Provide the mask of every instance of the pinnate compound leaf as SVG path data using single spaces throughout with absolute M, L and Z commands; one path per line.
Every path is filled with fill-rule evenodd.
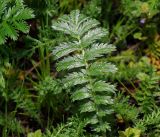
M 8 38 L 9 38 L 15 41 L 16 39 L 17 41 L 18 37 L 19 31 L 22 31 L 24 33 L 28 33 L 29 31 L 29 26 L 26 22 L 26 20 L 30 19 L 34 17 L 33 10 L 30 9 L 25 6 L 23 0 L 1 0 L 0 3 L 0 16 L 1 20 L 0 25 L 0 45 L 5 43 L 7 39 Z
M 55 22 L 52 27 L 56 30 L 62 31 L 66 34 L 70 35 L 72 42 L 64 43 L 54 49 L 53 54 L 56 56 L 54 60 L 58 60 L 57 67 L 58 71 L 64 70 L 70 72 L 62 81 L 64 84 L 65 89 L 71 89 L 71 97 L 72 101 L 76 101 L 80 105 L 79 109 L 80 113 L 83 113 L 88 122 L 97 132 L 106 131 L 106 129 L 110 130 L 109 124 L 105 121 L 103 121 L 103 117 L 107 117 L 107 115 L 113 112 L 112 108 L 113 100 L 111 95 L 115 90 L 115 86 L 110 84 L 103 81 L 98 81 L 99 76 L 107 75 L 116 71 L 116 67 L 110 63 L 104 62 L 99 62 L 99 59 L 115 50 L 114 46 L 110 44 L 96 43 L 98 41 L 108 33 L 107 30 L 99 27 L 99 22 L 83 15 L 77 10 L 75 10 L 68 15 L 64 15 Z

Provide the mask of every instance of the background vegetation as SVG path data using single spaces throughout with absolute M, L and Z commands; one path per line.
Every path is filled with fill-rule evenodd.
M 1 0 L 0 3 L 0 136 L 4 137 L 160 137 L 160 26 L 160 0 L 59 0 Z

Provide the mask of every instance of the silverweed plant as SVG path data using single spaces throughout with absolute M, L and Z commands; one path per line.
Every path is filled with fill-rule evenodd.
M 85 15 L 81 14 L 79 10 L 73 10 L 69 15 L 65 15 L 61 16 L 58 20 L 54 22 L 52 28 L 55 30 L 63 32 L 69 39 L 69 42 L 64 42 L 55 47 L 53 51 L 54 58 L 57 62 L 56 66 L 57 70 L 64 75 L 62 82 L 66 90 L 70 89 L 71 99 L 73 102 L 78 104 L 78 111 L 84 119 L 87 119 L 87 124 L 91 125 L 93 130 L 101 134 L 105 134 L 106 130 L 110 130 L 109 122 L 107 122 L 107 116 L 113 113 L 112 104 L 113 106 L 114 101 L 111 96 L 115 93 L 115 86 L 110 83 L 106 81 L 102 77 L 111 73 L 115 73 L 117 69 L 116 66 L 106 61 L 102 60 L 102 58 L 113 51 L 115 51 L 115 47 L 113 45 L 106 43 L 100 43 L 99 40 L 107 34 L 107 30 L 100 27 L 100 23 L 96 20 L 85 16 Z

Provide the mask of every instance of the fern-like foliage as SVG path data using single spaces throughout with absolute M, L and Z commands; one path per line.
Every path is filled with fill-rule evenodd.
M 155 134 L 153 135 L 157 134 L 160 135 L 160 109 L 156 110 L 154 110 L 151 114 L 145 115 L 144 118 L 138 121 L 137 122 L 135 125 L 135 127 L 139 129 L 144 133 L 149 133 L 151 132 Z M 157 135 L 156 137 L 158 137 Z
M 129 96 L 125 97 L 124 94 L 120 93 L 119 93 L 116 98 L 115 100 L 114 109 L 115 107 L 115 112 L 121 117 L 122 117 L 121 121 L 122 120 L 129 122 L 131 121 L 134 122 L 137 120 L 139 113 L 138 109 L 133 105 L 130 105 L 129 102 Z
M 110 73 L 114 73 L 117 69 L 114 65 L 105 61 L 100 60 L 103 56 L 116 50 L 113 45 L 104 43 L 99 43 L 98 41 L 107 34 L 107 31 L 99 26 L 101 24 L 97 20 L 89 18 L 81 14 L 80 14 L 79 10 L 75 10 L 68 15 L 64 15 L 57 20 L 53 25 L 53 29 L 64 32 L 71 40 L 67 42 L 62 43 L 53 50 L 53 54 L 54 54 L 57 61 L 57 71 L 66 71 L 67 73 L 62 80 L 63 84 L 66 89 L 71 89 L 71 95 L 72 101 L 80 103 L 79 110 L 81 114 L 87 114 L 88 123 L 93 125 L 95 131 L 99 132 L 103 131 L 104 132 L 110 129 L 109 123 L 103 119 L 108 117 L 106 116 L 113 112 L 111 105 L 113 104 L 113 100 L 111 96 L 115 91 L 115 86 L 99 78 L 100 76 L 107 75 Z
M 144 73 L 139 73 L 137 76 L 140 81 L 141 79 L 141 83 L 139 84 L 139 88 L 136 92 L 135 96 L 137 101 L 140 106 L 141 111 L 142 113 L 146 113 L 146 114 L 158 108 L 158 104 L 156 100 L 156 98 L 158 98 L 160 92 L 160 88 L 159 83 L 160 77 L 156 74 L 154 70 L 153 71 L 150 75 L 148 75 Z
M 13 40 L 17 40 L 18 36 L 18 31 L 20 31 L 24 33 L 27 33 L 29 31 L 29 27 L 27 23 L 24 21 L 30 19 L 34 17 L 33 12 L 31 9 L 25 7 L 23 3 L 23 0 L 15 0 L 14 2 L 10 0 L 1 0 L 0 3 L 0 45 L 5 43 L 7 38 L 11 38 Z

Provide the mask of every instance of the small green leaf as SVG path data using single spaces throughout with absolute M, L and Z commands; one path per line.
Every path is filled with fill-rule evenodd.
M 80 110 L 81 113 L 88 112 L 92 112 L 96 111 L 96 109 L 94 103 L 90 101 L 89 101 L 86 103 L 81 105 Z
M 70 53 L 74 52 L 78 50 L 79 50 L 79 45 L 78 47 L 79 43 L 76 41 L 73 42 L 63 43 L 62 43 L 58 46 L 52 51 L 53 55 L 55 55 L 55 59 L 58 59 L 67 55 Z
M 57 69 L 58 71 L 65 70 L 69 70 L 75 68 L 77 68 L 85 66 L 85 62 L 83 60 L 83 56 L 81 55 L 77 55 L 73 56 L 67 57 L 57 63 Z
M 72 99 L 72 101 L 81 100 L 88 98 L 92 97 L 91 96 L 87 88 L 84 87 L 84 88 L 77 90 L 73 93 L 71 97 Z
M 96 95 L 94 98 L 95 103 L 99 105 L 102 105 L 113 104 L 113 99 L 111 99 L 111 96 L 104 96 Z
M 5 30 L 5 32 L 4 32 L 6 36 L 7 36 L 14 40 L 17 40 L 18 36 L 17 32 L 16 31 L 12 25 L 5 22 L 4 24 L 3 22 L 3 26 Z
M 67 88 L 72 87 L 76 85 L 83 84 L 88 82 L 88 80 L 86 76 L 85 72 L 72 72 L 74 73 L 70 73 L 67 77 L 66 75 L 66 79 L 65 77 L 62 81 L 64 83 L 64 87 Z
M 88 43 L 89 44 L 94 42 L 99 39 L 100 39 L 106 35 L 108 31 L 104 29 L 100 28 L 96 28 L 96 29 L 91 30 L 86 33 L 82 38 L 82 43 L 85 42 L 83 43 Z
M 111 83 L 107 83 L 104 81 L 96 81 L 93 85 L 92 89 L 93 88 L 92 90 L 95 91 L 100 92 L 105 91 L 109 93 L 114 93 L 115 89 L 116 90 L 114 85 L 109 84 Z
M 143 37 L 141 32 L 138 32 L 133 35 L 133 36 L 135 39 L 142 40 L 146 40 L 147 38 L 148 37 Z
M 111 73 L 115 73 L 117 70 L 116 66 L 110 63 L 102 62 L 94 62 L 90 67 L 88 70 L 89 75 L 96 76 L 102 75 L 106 75 Z
M 87 120 L 87 124 L 93 124 L 93 125 L 98 123 L 99 121 L 96 114 L 92 115 L 94 116 L 90 115 L 89 115 Z
M 106 132 L 106 130 L 110 130 L 109 131 L 111 130 L 110 127 L 109 123 L 105 122 L 103 123 L 102 123 L 98 125 L 97 126 L 95 129 L 96 132 Z
M 0 73 L 0 88 L 4 88 L 3 89 L 5 88 L 5 80 L 1 72 Z
M 41 130 L 38 130 L 32 133 L 30 133 L 26 136 L 29 137 L 42 137 L 42 133 Z
M 136 128 L 129 128 L 131 127 L 128 128 L 124 131 L 119 131 L 119 133 L 120 137 L 140 137 L 141 134 L 141 130 L 140 130 Z
M 103 56 L 104 55 L 112 52 L 115 51 L 115 47 L 114 46 L 110 44 L 106 44 L 102 43 L 101 44 L 99 43 L 95 43 L 97 44 L 93 44 L 89 50 L 88 48 L 85 52 L 85 55 L 84 56 L 85 60 L 89 60 L 87 61 L 91 60 L 95 60 L 95 59 Z
M 24 33 L 28 33 L 29 31 L 29 27 L 26 22 L 23 21 L 19 22 L 14 21 L 13 23 L 16 29 L 23 32 Z

